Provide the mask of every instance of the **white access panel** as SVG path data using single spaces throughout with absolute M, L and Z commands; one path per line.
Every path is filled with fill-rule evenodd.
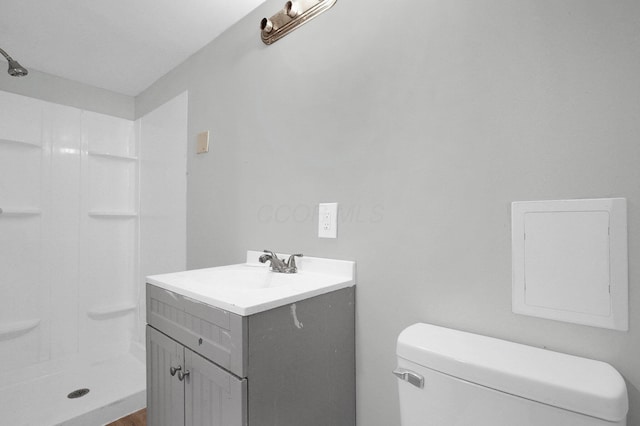
M 569 322 L 628 331 L 628 302 L 626 200 L 622 198 L 606 199 L 520 202 L 512 203 L 513 312 L 523 314 Z

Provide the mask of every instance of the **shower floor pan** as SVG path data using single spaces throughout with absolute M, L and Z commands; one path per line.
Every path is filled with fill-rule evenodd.
M 146 380 L 144 364 L 131 353 L 99 363 L 76 367 L 51 374 L 26 382 L 6 387 L 0 386 L 0 425 L 23 426 L 101 426 L 146 407 Z M 80 397 L 69 399 L 68 394 L 81 389 L 89 389 L 89 392 Z

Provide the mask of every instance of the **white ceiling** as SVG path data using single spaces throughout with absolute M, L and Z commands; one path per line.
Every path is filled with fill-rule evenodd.
M 246 15 L 265 0 L 33 0 L 0 0 L 0 47 L 25 67 L 128 95 L 135 96 Z M 260 36 L 256 22 L 256 37 Z

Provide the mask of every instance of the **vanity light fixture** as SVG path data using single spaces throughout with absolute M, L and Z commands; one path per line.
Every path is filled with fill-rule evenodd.
M 286 2 L 284 8 L 270 18 L 263 18 L 260 24 L 261 34 L 261 38 L 264 43 L 269 45 L 283 37 L 301 25 L 309 21 L 330 8 L 335 4 L 337 0 L 295 0 Z

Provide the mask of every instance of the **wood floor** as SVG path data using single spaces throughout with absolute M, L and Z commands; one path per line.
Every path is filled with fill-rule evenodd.
M 120 419 L 107 425 L 108 426 L 146 426 L 146 410 L 145 408 L 126 417 Z

